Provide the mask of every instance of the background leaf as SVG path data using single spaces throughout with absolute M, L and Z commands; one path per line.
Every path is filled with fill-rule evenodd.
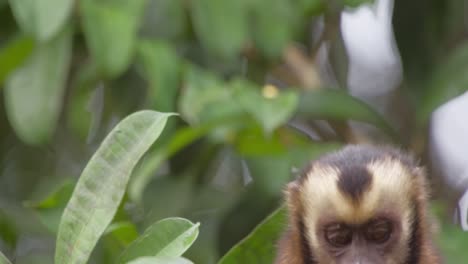
M 5 45 L 0 51 L 0 86 L 4 82 L 6 77 L 30 55 L 33 49 L 33 40 L 27 37 L 21 36 L 19 37 L 13 38 L 10 42 Z
M 35 0 L 10 0 L 9 2 L 16 20 L 23 31 L 26 33 L 34 35 L 36 39 L 42 42 L 48 41 L 58 34 L 64 27 L 72 11 L 74 4 L 74 0 L 43 0 L 39 1 Z
M 267 98 L 260 93 L 260 90 L 250 83 L 246 82 L 234 82 L 233 85 L 235 90 L 234 97 L 242 107 L 247 112 L 257 120 L 263 127 L 266 133 L 269 134 L 279 126 L 287 122 L 288 120 L 293 114 L 297 106 L 298 100 L 297 94 L 291 91 L 279 92 L 274 98 Z
M 241 51 L 248 37 L 248 11 L 246 1 L 242 0 L 235 1 L 225 0 L 199 0 L 191 2 L 191 11 L 192 19 L 196 34 L 204 46 L 205 50 L 219 56 L 226 58 L 232 58 Z
M 179 218 L 169 218 L 160 221 L 152 225 L 145 231 L 141 237 L 137 238 L 122 254 L 119 259 L 119 263 L 124 263 L 142 256 L 169 257 L 179 257 L 189 248 L 196 239 L 198 235 L 198 230 L 199 224 L 194 224 L 185 219 Z
M 65 181 L 55 190 L 46 197 L 38 202 L 29 201 L 23 202 L 26 207 L 34 208 L 38 214 L 41 221 L 53 234 L 57 233 L 60 220 L 61 216 L 66 205 L 71 196 L 73 189 L 75 185 L 73 181 Z
M 252 233 L 230 250 L 217 264 L 257 263 L 255 264 L 269 264 L 273 263 L 276 253 L 276 245 L 273 241 L 277 241 L 284 230 L 287 222 L 286 213 L 286 208 L 281 208 L 273 213 L 255 228 Z
M 142 257 L 135 260 L 128 262 L 128 264 L 193 264 L 192 262 L 184 258 L 174 258 L 156 257 Z
M 139 58 L 142 64 L 143 73 L 149 85 L 148 94 L 148 104 L 162 111 L 176 111 L 176 97 L 180 83 L 181 64 L 175 50 L 165 42 L 159 41 L 141 40 L 138 46 L 138 50 Z
M 138 237 L 138 232 L 136 229 L 135 225 L 130 222 L 118 222 L 112 224 L 106 229 L 105 234 L 112 234 L 120 243 L 126 247 Z
M 231 92 L 227 89 L 223 89 L 224 83 L 215 75 L 199 68 L 195 66 L 189 65 L 186 70 L 185 79 L 185 84 L 183 88 L 181 97 L 179 101 L 179 111 L 184 119 L 191 124 L 198 124 L 205 122 L 211 118 L 211 116 L 206 116 L 203 114 L 207 112 L 209 105 L 214 105 L 219 102 L 226 102 L 231 99 Z
M 268 57 L 277 57 L 281 56 L 283 50 L 294 35 L 294 31 L 298 16 L 294 11 L 294 1 L 270 0 L 260 0 L 255 2 L 256 3 L 254 11 L 253 38 L 259 49 Z M 268 5 L 268 9 L 264 7 Z
M 141 165 L 136 169 L 129 185 L 129 196 L 133 201 L 140 202 L 145 188 L 155 174 L 152 173 L 158 169 L 162 162 L 175 154 L 185 147 L 186 147 L 202 137 L 205 136 L 213 130 L 227 124 L 234 124 L 238 123 L 242 116 L 233 116 L 233 117 L 214 120 L 198 126 L 178 130 L 171 138 L 168 144 L 159 149 L 148 154 L 146 159 L 142 161 Z
M 346 5 L 352 7 L 357 7 L 364 4 L 369 4 L 374 2 L 374 0 L 345 0 L 344 3 Z
M 30 58 L 19 68 L 12 73 L 7 81 L 5 89 L 6 110 L 10 121 L 18 136 L 24 141 L 29 144 L 42 144 L 48 142 L 55 130 L 61 109 L 70 62 L 72 45 L 71 38 L 71 31 L 67 30 L 58 35 L 53 39 L 46 43 L 39 44 Z
M 88 260 L 89 256 L 97 241 L 111 221 L 120 203 L 126 188 L 127 183 L 134 166 L 151 145 L 160 135 L 170 114 L 165 114 L 153 111 L 140 111 L 129 116 L 120 122 L 106 138 L 91 159 L 81 175 L 70 200 L 62 216 L 57 237 L 57 246 L 55 258 L 55 263 L 84 263 Z
M 397 139 L 398 135 L 391 125 L 389 125 L 383 117 L 365 103 L 343 91 L 330 89 L 326 90 L 322 89 L 323 90 L 310 91 L 300 95 L 300 102 L 298 108 L 298 117 L 315 118 L 324 118 L 343 121 L 348 120 L 353 120 L 360 121 L 372 124 L 386 132 L 395 139 Z
M 82 24 L 87 43 L 96 62 L 104 74 L 108 77 L 115 77 L 125 71 L 131 62 L 135 50 L 137 29 L 140 23 L 140 17 L 146 4 L 146 0 L 135 0 L 131 1 L 123 0 L 106 1 L 102 0 L 81 0 L 80 5 L 82 16 Z
M 0 252 L 0 264 L 11 264 L 11 262 L 3 255 L 4 254 Z
M 428 81 L 428 89 L 423 99 L 422 106 L 418 113 L 419 120 L 420 124 L 424 124 L 428 122 L 431 114 L 438 106 L 459 95 L 468 90 L 468 76 L 466 72 L 468 69 L 468 42 L 464 42 L 451 52 L 447 58 L 436 68 Z

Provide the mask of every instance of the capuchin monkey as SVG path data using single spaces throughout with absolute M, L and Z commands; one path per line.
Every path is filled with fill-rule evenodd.
M 342 150 L 322 157 L 310 163 L 299 178 L 287 186 L 286 195 L 290 225 L 278 244 L 278 253 L 274 264 L 430 264 L 441 263 L 438 252 L 433 245 L 430 219 L 427 212 L 428 189 L 424 172 L 410 156 L 392 148 L 384 147 L 360 146 L 347 146 Z

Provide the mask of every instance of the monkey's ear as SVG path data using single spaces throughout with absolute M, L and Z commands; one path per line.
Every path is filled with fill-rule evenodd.
M 287 187 L 285 191 L 286 193 L 286 200 L 288 208 L 289 211 L 294 215 L 296 214 L 299 209 L 300 211 L 300 204 L 301 204 L 299 200 L 300 186 L 299 182 L 297 180 L 291 182 L 287 184 Z
M 426 171 L 424 167 L 420 166 L 417 166 L 413 168 L 412 173 L 416 175 L 425 177 Z
M 299 184 L 297 181 L 298 180 L 296 180 L 287 184 L 286 190 L 285 190 L 287 198 L 293 196 L 299 192 L 300 185 Z

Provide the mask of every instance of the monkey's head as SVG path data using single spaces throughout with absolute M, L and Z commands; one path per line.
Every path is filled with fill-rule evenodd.
M 439 263 L 427 261 L 436 259 L 433 254 L 426 214 L 427 196 L 425 178 L 421 169 L 416 165 L 411 157 L 391 148 L 379 148 L 367 146 L 349 146 L 338 152 L 327 155 L 311 163 L 297 180 L 289 184 L 287 189 L 290 229 L 286 237 L 280 244 L 280 254 L 276 263 L 326 263 L 335 264 L 420 263 Z

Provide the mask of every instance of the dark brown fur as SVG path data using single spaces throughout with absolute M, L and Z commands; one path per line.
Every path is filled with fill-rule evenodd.
M 339 178 L 338 185 L 339 189 L 345 194 L 349 196 L 353 200 L 356 202 L 359 202 L 363 193 L 369 188 L 372 183 L 372 177 L 364 166 L 353 166 L 346 170 L 342 170 Z

